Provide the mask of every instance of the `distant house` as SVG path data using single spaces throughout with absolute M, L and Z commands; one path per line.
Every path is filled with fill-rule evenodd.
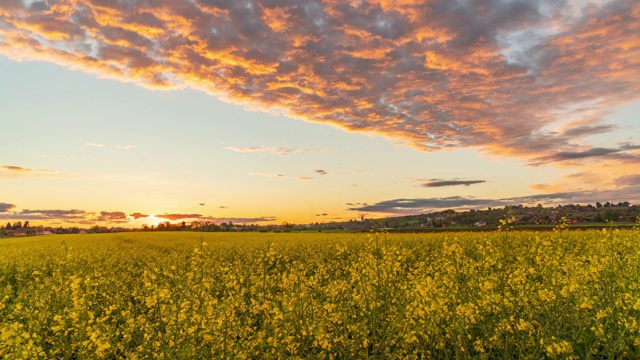
M 485 226 L 487 225 L 486 221 L 482 220 L 480 221 L 479 221 L 475 223 L 474 222 L 474 226 L 480 227 Z
M 42 231 L 38 231 L 34 234 L 37 235 L 53 235 L 53 232 L 52 232 L 48 230 L 44 230 Z

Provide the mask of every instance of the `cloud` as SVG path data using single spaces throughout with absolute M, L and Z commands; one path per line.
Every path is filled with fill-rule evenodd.
M 115 225 L 129 223 L 133 220 L 145 219 L 150 217 L 150 215 L 137 212 L 128 215 L 124 212 L 118 211 L 101 211 L 97 213 L 77 209 L 67 210 L 49 209 L 51 210 L 34 210 L 26 209 L 19 211 L 10 211 L 15 208 L 15 205 L 6 203 L 0 203 L 0 220 L 25 221 L 39 220 L 57 224 L 68 223 L 80 225 L 94 225 L 101 222 Z M 269 222 L 277 220 L 274 216 L 251 217 L 218 217 L 206 216 L 199 214 L 161 214 L 154 217 L 171 221 L 206 221 L 218 223 L 226 222 L 247 223 Z
M 160 215 L 155 215 L 156 218 L 160 218 L 174 221 L 179 220 L 194 219 L 198 219 L 202 218 L 203 215 L 199 214 L 162 214 Z
M 219 206 L 220 209 L 228 209 L 228 207 L 226 206 Z
M 606 133 L 616 129 L 617 126 L 610 124 L 605 124 L 601 125 L 592 125 L 594 126 L 586 125 L 582 125 L 575 127 L 567 129 L 562 134 L 569 137 L 581 137 L 589 135 L 593 135 L 597 134 Z
M 375 204 L 354 206 L 347 208 L 352 211 L 407 215 L 425 213 L 446 209 L 464 209 L 484 207 L 500 207 L 510 205 L 530 205 L 541 204 L 549 206 L 572 203 L 577 204 L 587 204 L 599 201 L 628 201 L 632 203 L 640 203 L 640 183 L 635 183 L 634 186 L 625 187 L 620 189 L 608 190 L 574 191 L 531 195 L 527 196 L 493 199 L 457 196 L 436 198 L 397 199 L 381 201 Z
M 236 152 L 246 153 L 263 152 L 269 152 L 281 156 L 285 156 L 289 155 L 293 153 L 322 153 L 326 150 L 318 149 L 299 149 L 295 148 L 275 147 L 271 147 L 259 146 L 257 147 L 226 147 L 226 149 Z
M 135 145 L 116 145 L 115 148 L 119 150 L 128 150 L 132 149 L 136 147 Z
M 617 186 L 621 187 L 632 186 L 640 186 L 640 174 L 633 174 L 631 175 L 627 175 L 617 178 L 615 182 Z
M 4 213 L 10 211 L 10 210 L 15 208 L 15 205 L 7 203 L 0 203 L 0 213 Z
M 75 209 L 69 210 L 61 210 L 55 209 L 37 210 L 24 209 L 18 212 L 12 212 L 0 213 L 0 219 L 9 219 L 30 220 L 59 220 L 69 222 L 76 222 L 85 220 L 93 214 L 82 210 Z
M 296 177 L 286 175 L 282 174 L 267 173 L 261 172 L 250 172 L 249 174 L 251 175 L 270 178 L 294 179 L 297 180 L 306 181 L 313 180 L 313 178 L 304 176 Z
M 319 169 L 315 170 L 314 171 L 314 172 L 320 175 L 328 175 L 329 173 L 327 171 Z
M 595 154 L 598 150 L 580 142 L 582 138 L 611 131 L 615 126 L 601 123 L 614 108 L 639 98 L 640 66 L 638 35 L 640 28 L 640 2 L 633 0 L 596 1 L 488 1 L 406 0 L 399 4 L 387 1 L 289 0 L 276 1 L 232 0 L 200 1 L 119 1 L 60 0 L 53 3 L 10 1 L 0 10 L 0 53 L 17 60 L 41 60 L 154 88 L 195 88 L 230 102 L 348 130 L 382 135 L 425 151 L 445 150 L 455 148 L 477 148 L 489 154 L 539 160 L 540 165 L 561 161 L 581 143 L 580 154 Z M 301 151 L 285 148 L 229 148 L 243 152 L 271 152 L 282 156 Z M 558 131 L 559 124 L 582 119 L 592 122 Z M 582 156 L 583 161 L 597 161 L 597 156 Z
M 404 198 L 382 201 L 374 204 L 348 208 L 351 210 L 365 212 L 376 212 L 394 214 L 413 214 L 430 212 L 434 209 L 442 209 L 467 207 L 471 206 L 475 207 L 496 206 L 497 200 L 483 199 L 479 199 L 468 197 L 452 196 L 454 197 L 409 199 Z
M 459 186 L 463 185 L 468 186 L 478 184 L 486 182 L 486 180 L 431 180 L 421 185 L 423 187 L 438 187 Z
M 91 147 L 102 148 L 107 147 L 107 145 L 96 143 L 86 143 L 86 145 Z
M 46 176 L 56 175 L 60 174 L 56 171 L 52 170 L 32 169 L 15 166 L 4 165 L 6 166 L 0 166 L 0 177 L 7 177 L 11 178 L 24 177 L 37 177 Z
M 128 215 L 131 217 L 136 220 L 143 218 L 146 218 L 150 216 L 147 214 L 143 214 L 138 212 Z
M 233 222 L 234 223 L 253 223 L 268 222 L 272 222 L 276 220 L 276 217 L 270 216 L 264 216 L 262 217 L 203 217 L 198 220 L 203 221 L 207 221 L 212 222 L 217 224 Z
M 99 217 L 95 220 L 102 222 L 124 223 L 128 222 L 128 218 L 126 214 L 123 212 L 115 211 L 117 212 L 111 212 L 101 211 Z
M 581 151 L 568 151 L 558 152 L 554 154 L 536 158 L 530 160 L 530 165 L 537 166 L 553 162 L 574 161 L 579 161 L 591 158 L 597 158 L 615 160 L 622 160 L 634 162 L 640 162 L 640 155 L 631 153 L 629 151 L 640 149 L 640 146 L 627 144 L 616 148 L 591 148 Z
M 112 147 L 118 150 L 128 150 L 132 149 L 136 147 L 135 145 L 118 145 L 112 146 L 104 144 L 98 143 L 86 143 L 87 146 L 98 148 L 110 148 Z
M 249 174 L 251 175 L 263 177 L 274 178 L 287 178 L 287 176 L 283 174 L 278 174 L 259 172 L 250 172 Z
M 79 217 L 83 216 L 88 213 L 83 210 L 76 209 L 68 210 L 58 210 L 54 209 L 48 210 L 33 210 L 25 209 L 20 212 L 20 214 L 39 214 L 45 216 L 60 218 L 67 217 Z
M 570 181 L 576 181 L 580 183 L 588 184 L 593 185 L 603 184 L 607 182 L 607 177 L 603 174 L 598 172 L 592 171 L 584 171 L 582 172 L 574 173 L 564 176 L 564 179 Z M 631 185 L 630 183 L 626 185 Z

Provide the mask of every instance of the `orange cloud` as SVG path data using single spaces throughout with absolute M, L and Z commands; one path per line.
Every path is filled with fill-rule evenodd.
M 478 148 L 489 154 L 527 159 L 531 164 L 564 163 L 568 155 L 575 167 L 605 159 L 615 162 L 635 161 L 633 150 L 617 146 L 593 148 L 583 138 L 611 131 L 614 127 L 603 122 L 610 109 L 639 98 L 640 88 L 640 3 L 632 0 L 608 1 L 585 8 L 580 2 L 512 1 L 455 2 L 447 0 L 420 1 L 414 0 L 391 1 L 291 0 L 272 2 L 222 0 L 218 1 L 141 1 L 113 2 L 82 0 L 60 0 L 55 3 L 10 1 L 0 5 L 0 53 L 17 60 L 44 60 L 149 87 L 161 89 L 191 87 L 246 106 L 340 127 L 346 130 L 379 134 L 422 150 L 433 151 L 464 147 Z

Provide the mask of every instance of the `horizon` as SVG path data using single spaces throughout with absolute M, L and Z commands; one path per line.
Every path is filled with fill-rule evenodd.
M 198 221 L 270 224 L 299 224 L 420 214 L 451 209 L 502 207 L 511 203 L 550 206 L 611 201 L 640 204 L 640 129 L 637 124 L 640 105 L 640 2 L 628 0 L 569 1 L 561 3 L 543 1 L 434 2 L 332 1 L 315 0 L 272 2 L 243 1 L 147 2 L 35 1 L 10 0 L 0 5 L 0 116 L 3 136 L 0 145 L 0 224 L 18 221 L 57 227 L 124 227 Z

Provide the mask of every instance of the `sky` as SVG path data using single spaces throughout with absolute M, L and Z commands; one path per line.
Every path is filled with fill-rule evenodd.
M 107 226 L 138 227 L 162 222 L 311 223 L 425 213 L 447 209 L 479 209 L 512 205 L 593 204 L 597 201 L 640 203 L 640 2 L 633 0 L 378 0 L 188 0 L 2 0 L 0 8 L 0 223 L 20 221 L 49 226 Z

